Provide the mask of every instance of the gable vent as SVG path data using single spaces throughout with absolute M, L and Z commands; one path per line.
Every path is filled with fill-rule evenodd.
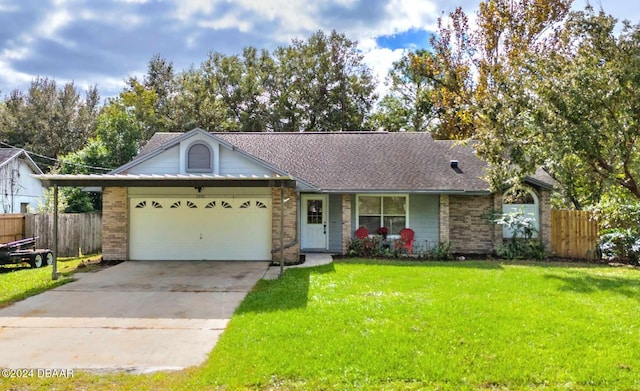
M 212 169 L 212 165 L 211 150 L 206 145 L 198 143 L 192 146 L 188 149 L 187 158 L 187 170 L 204 171 L 209 171 Z

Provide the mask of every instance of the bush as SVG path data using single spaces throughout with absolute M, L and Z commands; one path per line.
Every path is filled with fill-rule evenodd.
M 603 258 L 609 260 L 609 261 L 616 260 L 630 261 L 636 264 L 640 258 L 640 235 L 636 229 L 632 229 L 609 229 L 602 232 L 599 239 L 598 248 Z
M 499 213 L 494 215 L 490 220 L 494 223 L 500 225 L 508 229 L 513 233 L 512 238 L 508 240 L 506 244 L 499 246 L 495 249 L 495 253 L 499 257 L 507 259 L 544 259 L 547 255 L 544 248 L 544 245 L 538 235 L 538 231 L 534 226 L 534 219 L 530 217 L 525 216 L 523 210 L 510 213 Z
M 376 236 L 364 239 L 354 238 L 350 239 L 348 244 L 347 255 L 353 257 L 363 257 L 368 258 L 382 256 L 391 256 L 392 254 L 388 246 L 384 246 L 383 240 L 381 236 Z
M 453 258 L 450 248 L 451 248 L 451 243 L 448 241 L 444 242 L 441 242 L 436 246 L 428 250 L 421 254 L 420 253 L 420 258 L 430 260 L 449 260 Z
M 640 225 L 640 203 L 638 199 L 628 193 L 628 191 L 618 190 L 612 190 L 603 195 L 601 200 L 595 209 L 598 213 L 602 229 L 625 229 L 629 228 L 634 229 Z

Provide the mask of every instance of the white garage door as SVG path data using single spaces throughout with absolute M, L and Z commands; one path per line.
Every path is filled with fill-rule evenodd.
M 244 198 L 236 196 L 227 198 L 159 198 L 147 197 L 130 199 L 130 259 L 135 260 L 271 260 L 271 199 L 252 196 Z

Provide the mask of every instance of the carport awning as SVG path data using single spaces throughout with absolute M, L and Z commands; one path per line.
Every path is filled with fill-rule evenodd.
M 80 187 L 278 187 L 282 185 L 286 187 L 295 187 L 295 181 L 291 176 L 274 175 L 270 176 L 244 175 L 203 175 L 190 174 L 186 175 L 174 174 L 155 175 L 137 174 L 44 174 L 33 176 L 41 181 L 45 187 L 57 186 Z

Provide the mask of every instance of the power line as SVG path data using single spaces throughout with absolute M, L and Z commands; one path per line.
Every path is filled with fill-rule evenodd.
M 114 169 L 112 168 L 100 167 L 88 165 L 77 163 L 65 162 L 60 160 L 56 158 L 53 158 L 43 155 L 30 151 L 26 150 L 26 149 L 11 145 L 7 143 L 0 141 L 0 144 L 9 147 L 18 149 L 22 149 L 30 155 L 36 156 L 45 159 L 58 163 L 81 167 L 106 171 L 110 171 Z

